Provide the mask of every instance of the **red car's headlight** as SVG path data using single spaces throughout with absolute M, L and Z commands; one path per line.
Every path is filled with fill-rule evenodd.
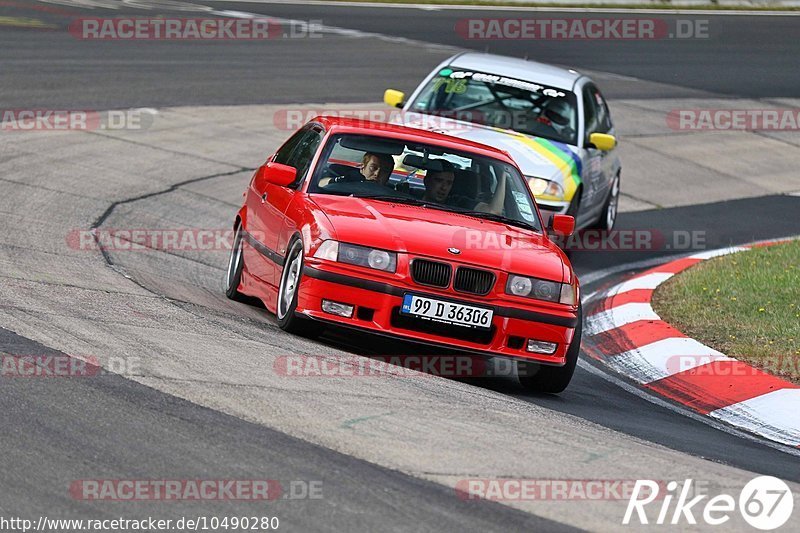
M 396 271 L 397 261 L 397 254 L 393 252 L 346 243 L 342 243 L 332 240 L 327 240 L 320 246 L 314 254 L 315 258 L 325 259 L 360 266 L 392 273 Z
M 577 296 L 577 286 L 572 284 L 566 284 L 530 277 L 511 274 L 508 278 L 506 286 L 506 293 L 517 296 L 528 297 L 540 300 L 552 302 L 557 302 L 569 305 L 575 305 L 575 301 Z

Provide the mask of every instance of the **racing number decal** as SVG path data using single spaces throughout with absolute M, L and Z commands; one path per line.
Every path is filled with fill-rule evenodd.
M 434 83 L 434 90 L 437 91 L 443 86 L 444 86 L 445 93 L 452 94 L 463 94 L 467 89 L 467 79 L 456 79 L 440 77 Z

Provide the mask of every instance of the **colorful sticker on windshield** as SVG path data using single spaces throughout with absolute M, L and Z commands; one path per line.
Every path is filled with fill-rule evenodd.
M 534 221 L 534 217 L 528 198 L 527 194 L 523 193 L 519 191 L 512 191 L 514 198 L 518 208 L 519 213 L 528 221 Z
M 438 74 L 444 78 L 448 78 L 452 80 L 464 80 L 471 79 L 478 82 L 482 82 L 494 85 L 501 85 L 505 86 L 542 94 L 549 97 L 565 97 L 566 93 L 560 90 L 554 88 L 503 76 L 469 71 L 453 71 L 449 69 L 442 69 Z
M 467 90 L 467 79 L 455 79 L 447 77 L 440 77 L 435 80 L 434 85 L 434 91 L 439 91 L 443 86 L 445 92 L 448 94 L 464 94 Z

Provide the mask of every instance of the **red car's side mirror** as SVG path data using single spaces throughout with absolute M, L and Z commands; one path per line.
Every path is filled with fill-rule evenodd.
M 287 165 L 273 162 L 269 162 L 259 167 L 255 175 L 254 185 L 256 189 L 261 191 L 265 189 L 266 184 L 273 184 L 283 187 L 287 186 L 295 181 L 297 172 L 295 168 Z
M 550 224 L 550 228 L 553 232 L 567 237 L 573 234 L 575 226 L 575 220 L 573 216 L 569 215 L 565 215 L 555 214 L 551 219 Z

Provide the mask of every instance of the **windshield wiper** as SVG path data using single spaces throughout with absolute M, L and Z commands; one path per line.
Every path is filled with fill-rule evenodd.
M 419 199 L 411 197 L 407 197 L 387 195 L 369 195 L 367 196 L 357 196 L 358 198 L 375 200 L 411 205 L 426 206 L 430 203 Z
M 372 195 L 368 196 L 359 196 L 359 198 L 376 200 L 409 205 L 420 206 L 438 210 L 452 212 L 461 214 L 465 213 L 464 209 L 457 207 L 447 205 L 432 201 L 427 201 L 411 197 L 399 197 L 388 195 Z
M 540 232 L 540 229 L 529 223 L 501 215 L 479 211 L 463 211 L 459 213 L 478 218 L 482 218 L 499 222 L 531 230 L 536 232 Z
M 459 214 L 501 222 L 509 225 L 531 230 L 536 232 L 540 232 L 539 228 L 526 222 L 501 215 L 479 211 L 464 210 L 464 209 L 435 202 L 427 202 L 423 200 L 411 197 L 399 197 L 388 195 L 372 195 L 368 196 L 360 196 L 359 198 L 391 202 L 412 205 L 424 206 L 429 208 L 451 212 Z

